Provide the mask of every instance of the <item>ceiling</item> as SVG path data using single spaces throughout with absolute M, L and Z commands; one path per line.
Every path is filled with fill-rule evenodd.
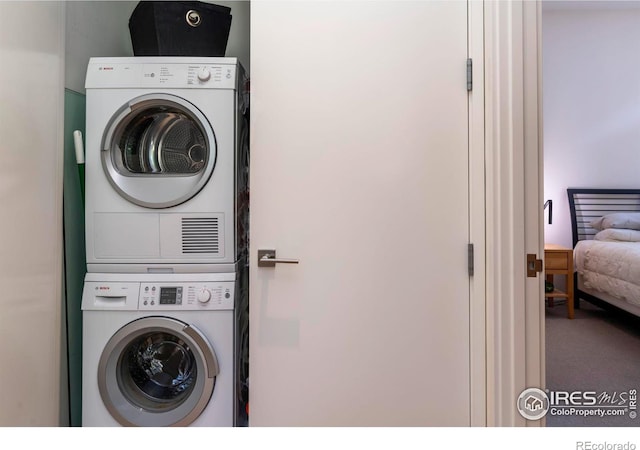
M 608 10 L 631 9 L 640 9 L 640 0 L 559 0 L 542 0 L 542 11 L 560 11 L 583 10 Z

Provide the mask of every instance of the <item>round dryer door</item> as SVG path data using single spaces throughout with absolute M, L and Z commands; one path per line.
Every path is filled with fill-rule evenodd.
M 110 413 L 121 425 L 157 427 L 189 425 L 200 415 L 210 401 L 219 369 L 215 353 L 202 334 L 195 328 L 176 319 L 164 317 L 146 317 L 129 323 L 114 334 L 105 347 L 101 356 L 98 369 L 98 385 L 103 402 Z
M 216 159 L 216 147 L 215 136 L 207 118 L 192 104 L 174 95 L 157 94 L 138 97 L 127 104 L 114 115 L 104 133 L 102 147 L 102 160 L 104 169 L 110 183 L 121 196 L 138 205 L 151 208 L 165 208 L 174 206 L 189 200 L 203 188 L 213 173 Z

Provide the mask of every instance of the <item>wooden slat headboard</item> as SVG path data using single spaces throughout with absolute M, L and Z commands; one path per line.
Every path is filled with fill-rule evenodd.
M 574 248 L 579 240 L 593 239 L 597 231 L 589 225 L 593 220 L 608 214 L 616 212 L 640 212 L 640 189 L 614 189 L 570 188 L 567 189 L 569 200 L 571 219 L 573 242 Z

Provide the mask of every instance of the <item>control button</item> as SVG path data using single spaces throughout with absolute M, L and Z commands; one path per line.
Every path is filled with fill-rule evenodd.
M 211 72 L 206 68 L 201 68 L 198 72 L 197 76 L 200 81 L 204 82 L 208 81 L 211 77 Z
M 151 304 L 151 305 L 155 305 L 155 303 L 152 299 Z
M 147 285 L 145 288 L 145 292 L 148 292 L 149 291 L 149 287 Z
M 228 298 L 226 299 L 230 298 L 230 293 L 228 292 L 226 293 L 225 294 L 225 298 Z
M 198 302 L 203 303 L 207 303 L 211 298 L 211 292 L 207 289 L 205 288 L 198 292 L 197 297 Z
M 145 305 L 149 304 L 148 303 L 146 300 L 142 303 Z

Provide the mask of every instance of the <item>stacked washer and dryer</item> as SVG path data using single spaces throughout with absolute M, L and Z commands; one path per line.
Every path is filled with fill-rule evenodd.
M 222 426 L 247 425 L 248 368 L 248 83 L 243 69 L 236 58 L 135 57 L 131 58 L 91 58 L 86 77 L 87 120 L 86 125 L 86 241 L 87 271 L 83 294 L 83 426 Z

